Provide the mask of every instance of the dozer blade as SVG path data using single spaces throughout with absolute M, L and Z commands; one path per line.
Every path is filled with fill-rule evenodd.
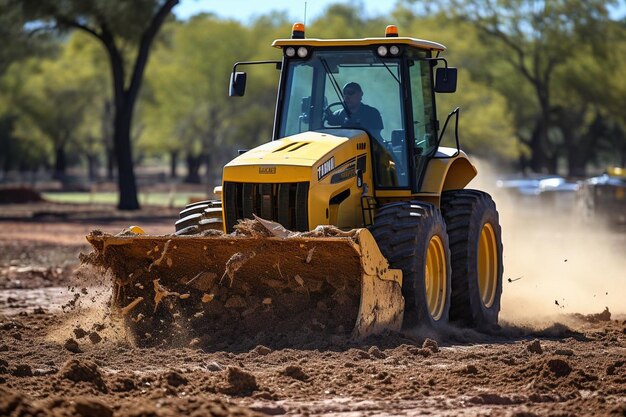
M 318 230 L 283 238 L 279 237 L 223 235 L 161 236 L 137 235 L 129 232 L 115 236 L 93 231 L 87 238 L 95 250 L 89 261 L 110 270 L 114 276 L 113 310 L 123 314 L 136 342 L 142 345 L 169 344 L 185 345 L 192 341 L 206 347 L 222 348 L 246 340 L 252 346 L 259 344 L 290 345 L 295 334 L 318 337 L 320 333 L 342 335 L 361 338 L 387 330 L 400 330 L 405 302 L 401 294 L 402 275 L 400 270 L 390 269 L 368 229 L 343 232 L 333 228 L 335 237 Z

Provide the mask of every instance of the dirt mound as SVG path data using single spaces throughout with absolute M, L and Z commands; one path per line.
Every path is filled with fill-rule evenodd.
M 593 323 L 602 322 L 606 322 L 611 320 L 611 313 L 608 307 L 604 307 L 606 308 L 600 313 L 588 314 L 585 315 L 581 314 L 573 314 L 574 317 L 581 320 Z
M 77 383 L 81 382 L 85 382 L 94 386 L 95 388 L 104 393 L 108 392 L 108 389 L 105 383 L 101 372 L 97 364 L 89 360 L 69 359 L 62 367 L 59 374 L 60 377 Z
M 44 201 L 40 194 L 32 188 L 24 187 L 15 187 L 11 188 L 0 188 L 0 204 L 20 204 L 27 203 L 40 202 Z
M 221 387 L 220 391 L 229 395 L 242 396 L 253 394 L 251 393 L 259 388 L 257 383 L 256 376 L 237 367 L 229 367 L 227 370 L 227 379 L 228 385 Z

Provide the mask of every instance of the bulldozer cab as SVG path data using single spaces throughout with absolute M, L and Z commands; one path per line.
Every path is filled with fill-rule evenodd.
M 285 67 L 282 95 L 284 99 L 280 105 L 277 120 L 277 139 L 306 131 L 328 128 L 357 128 L 367 131 L 375 151 L 373 164 L 377 169 L 376 187 L 410 187 L 411 181 L 409 174 L 412 155 L 431 155 L 437 147 L 430 61 L 419 60 L 428 56 L 428 52 L 418 50 L 406 51 L 407 57 L 389 56 L 381 57 L 375 47 L 357 47 L 349 45 L 323 49 L 311 48 L 310 56 L 288 58 Z M 351 112 L 346 102 L 349 98 L 343 95 L 347 92 L 363 97 L 358 111 Z M 381 173 L 391 161 L 395 166 L 392 176 Z M 359 86 L 361 91 L 349 91 L 353 85 Z M 370 114 L 361 116 L 353 113 L 363 113 L 366 108 Z M 411 65 L 406 72 L 403 68 L 410 60 Z M 413 93 L 405 100 L 405 91 Z M 337 116 L 332 122 L 330 115 Z
M 445 68 L 446 72 L 437 74 L 448 82 L 435 84 L 433 70 L 438 60 L 437 55 L 446 48 L 438 43 L 410 38 L 398 37 L 395 25 L 388 28 L 385 38 L 326 40 L 304 38 L 303 28 L 295 24 L 293 39 L 277 39 L 272 45 L 282 49 L 281 76 L 274 127 L 274 140 L 305 132 L 332 129 L 360 129 L 366 131 L 371 141 L 375 189 L 408 189 L 418 193 L 428 160 L 436 153 L 439 143 L 437 132 L 438 125 L 434 93 L 438 88 L 440 92 L 454 92 L 456 77 L 455 68 Z M 346 97 L 346 93 L 356 93 L 358 98 Z M 358 107 L 350 106 L 355 100 L 359 101 Z

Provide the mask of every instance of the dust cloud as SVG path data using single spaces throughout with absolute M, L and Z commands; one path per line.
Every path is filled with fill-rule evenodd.
M 60 324 L 53 326 L 46 336 L 45 340 L 61 344 L 67 340 L 74 338 L 82 333 L 79 339 L 89 335 L 96 342 L 102 339 L 112 341 L 125 341 L 125 334 L 122 321 L 117 317 L 112 316 L 110 305 L 112 290 L 112 277 L 98 268 L 87 265 L 80 265 L 73 273 L 76 278 L 82 285 L 68 288 L 69 292 L 73 294 L 73 298 L 61 308 L 66 312 L 65 318 Z
M 626 293 L 626 228 L 612 229 L 585 224 L 577 213 L 574 195 L 569 193 L 547 202 L 537 197 L 516 198 L 496 187 L 497 172 L 485 163 L 478 162 L 479 175 L 468 187 L 486 190 L 493 196 L 500 214 L 504 249 L 504 275 L 501 317 L 502 321 L 510 323 L 540 323 L 549 321 L 558 315 L 576 313 L 584 314 L 601 313 L 607 306 L 613 316 L 626 314 L 626 303 L 623 298 Z

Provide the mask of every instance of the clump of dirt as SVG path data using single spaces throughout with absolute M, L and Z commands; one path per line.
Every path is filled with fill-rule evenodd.
M 79 398 L 75 401 L 74 408 L 77 415 L 83 417 L 113 417 L 114 412 L 109 406 L 102 402 L 95 399 Z
M 259 388 L 257 382 L 256 377 L 252 374 L 243 370 L 238 367 L 233 366 L 227 368 L 227 379 L 228 385 L 221 387 L 220 391 L 227 394 L 237 396 L 247 396 Z
M 438 343 L 434 340 L 429 338 L 426 338 L 422 346 L 423 349 L 427 349 L 431 351 L 432 353 L 436 353 L 439 352 L 439 347 Z
M 344 231 L 335 226 L 329 225 L 321 225 L 310 231 L 304 232 L 296 232 L 285 229 L 281 224 L 271 221 L 263 219 L 255 215 L 253 219 L 249 219 L 239 220 L 234 227 L 234 232 L 229 236 L 266 237 L 295 238 L 344 237 L 354 238 L 357 234 L 357 230 Z
M 267 347 L 262 345 L 259 345 L 253 349 L 253 352 L 257 353 L 259 355 L 263 356 L 267 355 L 273 351 L 271 349 Z
M 538 354 L 542 354 L 543 350 L 541 344 L 539 340 L 535 339 L 527 345 L 527 350 L 532 353 Z
M 85 382 L 92 385 L 101 392 L 107 393 L 108 389 L 99 368 L 97 364 L 88 360 L 71 359 L 64 363 L 59 373 L 60 377 L 72 381 L 76 383 L 81 382 Z
M 81 339 L 88 335 L 90 333 L 86 331 L 85 331 L 80 325 L 73 329 L 73 333 L 74 333 L 77 339 Z
M 568 375 L 572 372 L 572 368 L 569 363 L 565 360 L 560 358 L 552 358 L 547 360 L 546 365 L 548 371 L 553 375 L 557 377 L 564 377 Z M 544 372 L 544 375 L 547 375 L 547 372 Z
M 169 386 L 173 387 L 177 387 L 182 386 L 188 384 L 188 379 L 183 376 L 180 372 L 172 370 L 172 371 L 167 372 L 165 376 L 164 375 L 164 379 Z
M 73 353 L 82 353 L 82 351 L 77 341 L 71 338 L 70 338 L 65 341 L 64 346 L 67 350 Z
M 602 322 L 606 322 L 611 320 L 611 314 L 608 307 L 604 307 L 606 308 L 600 313 L 582 315 L 584 314 L 573 314 L 574 317 L 581 320 L 593 323 Z
M 297 380 L 304 381 L 308 381 L 310 377 L 309 376 L 300 366 L 296 365 L 288 365 L 284 370 L 280 372 L 280 374 Z
M 13 376 L 22 377 L 28 377 L 33 376 L 33 372 L 31 366 L 28 364 L 18 364 L 12 371 L 11 369 L 11 373 Z

